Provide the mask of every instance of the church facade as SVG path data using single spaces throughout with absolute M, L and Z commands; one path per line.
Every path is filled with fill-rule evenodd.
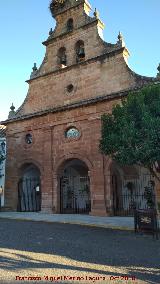
M 126 97 L 129 91 L 138 89 L 152 82 L 156 82 L 156 78 L 151 78 L 138 75 L 131 70 L 127 63 L 129 53 L 120 32 L 116 44 L 106 43 L 103 39 L 103 25 L 96 10 L 91 18 L 90 13 L 91 7 L 87 0 L 68 0 L 64 1 L 51 1 L 50 7 L 51 13 L 57 22 L 54 30 L 50 30 L 48 39 L 43 43 L 47 49 L 43 62 L 38 69 L 35 63 L 29 81 L 29 89 L 25 101 L 15 113 L 13 105 L 8 119 L 4 123 L 6 127 L 7 150 L 5 196 L 5 206 L 7 210 L 30 211 L 39 211 L 55 213 L 86 213 L 99 216 L 129 214 L 133 200 L 133 193 L 129 186 L 139 188 L 139 196 L 143 196 L 143 190 L 139 187 L 143 182 L 143 187 L 147 185 L 150 180 L 148 173 L 137 167 L 129 167 L 121 168 L 110 160 L 110 158 L 100 154 L 99 143 L 101 136 L 101 114 L 111 112 L 113 106 Z M 159 191 L 157 187 L 156 195 L 159 199 Z M 145 199 L 139 201 L 145 204 Z

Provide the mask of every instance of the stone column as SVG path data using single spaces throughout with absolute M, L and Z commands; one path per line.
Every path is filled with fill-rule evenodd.
M 103 170 L 103 166 L 102 161 L 99 161 L 100 168 L 99 166 L 96 171 L 96 169 L 93 169 L 90 173 L 90 184 L 91 202 L 91 210 L 90 215 L 97 216 L 106 216 L 108 215 L 106 209 L 105 196 L 104 177 Z

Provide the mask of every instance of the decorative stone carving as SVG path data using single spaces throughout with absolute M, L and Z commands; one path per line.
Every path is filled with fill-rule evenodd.
M 157 74 L 157 78 L 160 78 L 160 63 L 157 68 L 158 72 Z
M 123 47 L 125 46 L 124 38 L 121 32 L 119 30 L 118 38 L 117 36 L 118 39 L 117 44 Z
M 35 62 L 34 65 L 32 69 L 33 70 L 30 76 L 30 79 L 33 79 L 36 75 L 38 70 Z
M 15 115 L 15 108 L 13 104 L 13 102 L 10 108 L 11 111 L 9 112 L 8 119 L 10 119 L 14 117 Z
M 95 7 L 94 16 L 95 17 L 97 18 L 95 19 L 99 19 L 99 13 Z

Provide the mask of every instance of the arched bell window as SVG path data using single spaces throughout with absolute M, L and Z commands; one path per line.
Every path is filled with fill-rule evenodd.
M 85 59 L 85 51 L 84 42 L 80 40 L 76 43 L 75 50 L 76 48 L 76 61 L 79 62 L 86 60 Z
M 69 32 L 73 30 L 73 19 L 71 17 L 67 22 L 67 31 Z
M 61 47 L 58 52 L 58 66 L 59 64 L 62 68 L 63 67 L 67 66 L 67 62 L 66 49 L 65 47 Z

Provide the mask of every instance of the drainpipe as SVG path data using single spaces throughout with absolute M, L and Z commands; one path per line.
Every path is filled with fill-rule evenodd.
M 104 160 L 104 155 L 102 155 L 103 163 L 103 169 L 104 183 L 104 191 L 105 203 L 105 207 L 107 210 L 106 196 L 106 184 L 105 171 L 105 167 L 104 163 L 105 165 Z
M 52 214 L 55 209 L 54 202 L 53 197 L 54 199 L 53 192 L 54 183 L 53 180 L 53 130 L 54 126 L 51 126 L 51 164 L 52 178 Z

